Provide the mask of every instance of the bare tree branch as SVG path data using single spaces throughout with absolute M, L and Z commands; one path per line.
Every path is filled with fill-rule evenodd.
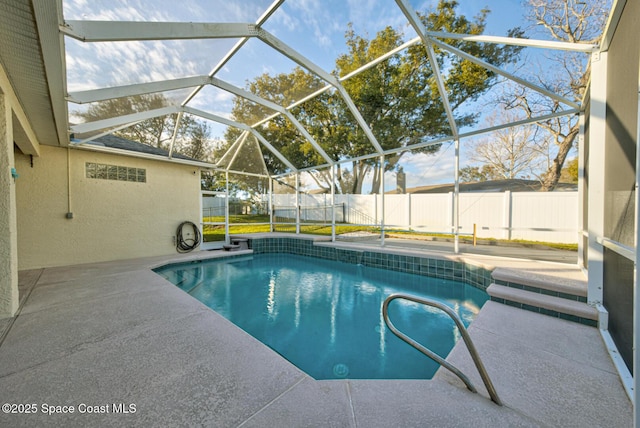
M 534 25 L 528 29 L 533 33 L 545 33 L 557 40 L 574 43 L 598 43 L 606 23 L 609 1 L 587 0 L 526 0 L 527 18 Z M 541 68 L 533 75 L 534 79 L 544 81 L 543 85 L 550 90 L 579 102 L 587 88 L 590 75 L 589 59 L 585 54 L 561 53 L 548 58 L 545 68 Z M 547 171 L 542 176 L 543 190 L 553 190 L 558 183 L 564 163 L 579 133 L 579 123 L 576 117 L 571 118 L 560 118 L 537 123 L 541 132 L 535 137 L 553 141 L 557 149 L 555 157 L 548 165 Z M 518 109 L 528 117 L 532 117 L 558 111 L 563 108 L 562 104 L 512 84 L 509 93 L 501 96 L 498 100 L 505 109 Z

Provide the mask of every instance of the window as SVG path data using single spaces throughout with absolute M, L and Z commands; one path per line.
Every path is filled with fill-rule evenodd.
M 146 169 L 102 164 L 92 163 L 86 162 L 86 177 L 88 178 L 123 181 L 146 183 Z

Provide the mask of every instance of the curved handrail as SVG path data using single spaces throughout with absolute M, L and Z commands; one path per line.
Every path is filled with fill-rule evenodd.
M 411 301 L 440 309 L 452 318 L 458 328 L 465 343 L 488 392 L 492 401 L 498 405 L 502 406 L 502 403 L 477 352 L 475 347 L 467 330 L 457 314 L 449 307 L 439 302 L 410 295 L 398 293 L 387 296 L 382 307 L 383 317 L 386 324 L 394 334 L 407 343 L 444 367 L 449 370 L 461 379 L 470 391 L 477 392 L 470 380 L 461 371 L 441 357 L 409 337 L 396 328 L 389 318 L 388 311 L 388 306 L 390 302 L 396 299 L 402 299 Z

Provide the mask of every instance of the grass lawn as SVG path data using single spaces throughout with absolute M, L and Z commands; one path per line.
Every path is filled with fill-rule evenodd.
M 269 215 L 243 215 L 241 216 L 229 216 L 230 225 L 229 230 L 229 234 L 241 234 L 270 232 Z M 224 241 L 224 225 L 205 225 L 203 234 L 205 242 Z M 301 233 L 329 236 L 331 235 L 331 225 L 305 224 L 301 224 Z M 379 229 L 368 227 L 336 224 L 336 234 L 340 234 L 357 231 L 379 231 Z M 275 232 L 295 233 L 296 229 L 296 225 L 286 224 L 274 224 Z M 224 222 L 224 217 L 209 217 L 204 219 L 205 222 Z
M 572 251 L 577 251 L 577 244 L 558 243 L 538 241 L 532 241 L 517 239 L 510 240 L 490 238 L 477 238 L 478 245 L 509 245 L 518 244 L 525 247 L 530 246 L 542 246 L 556 249 Z M 390 237 L 395 237 L 405 239 L 443 240 L 454 240 L 453 234 L 441 234 L 399 230 L 385 230 L 385 236 Z M 473 243 L 473 236 L 459 236 L 460 242 L 469 243 Z
M 235 215 L 229 217 L 230 227 L 229 234 L 242 234 L 270 232 L 269 215 Z M 477 242 L 491 245 L 510 244 L 516 243 L 525 246 L 544 246 L 557 249 L 577 251 L 577 244 L 568 244 L 519 240 L 508 240 L 479 238 Z M 389 237 L 400 237 L 406 239 L 441 239 L 446 240 L 453 239 L 453 234 L 439 234 L 400 230 L 385 229 L 385 235 Z M 205 225 L 203 233 L 204 242 L 224 241 L 224 225 Z M 301 222 L 301 233 L 327 236 L 331 236 L 331 225 L 305 224 Z M 381 229 L 373 227 L 336 224 L 336 235 L 352 232 L 363 231 L 379 233 Z M 295 225 L 287 224 L 274 224 L 275 232 L 295 233 L 296 229 Z M 224 223 L 224 216 L 204 218 L 204 222 L 213 222 Z M 459 239 L 463 242 L 472 242 L 472 237 L 462 235 Z

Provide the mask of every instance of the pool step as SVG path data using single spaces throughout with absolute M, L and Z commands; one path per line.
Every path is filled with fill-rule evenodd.
M 587 304 L 587 284 L 585 280 L 576 275 L 560 278 L 529 272 L 525 274 L 507 269 L 496 269 L 492 274 L 494 282 L 487 288 L 487 292 L 493 301 L 555 317 L 597 327 L 598 319 L 598 313 L 597 309 Z
M 535 271 L 516 270 L 505 268 L 496 268 L 492 273 L 493 282 L 497 284 L 542 294 L 583 302 L 587 303 L 587 282 L 582 273 L 576 268 L 575 267 L 559 268 L 558 275 L 551 276 Z

